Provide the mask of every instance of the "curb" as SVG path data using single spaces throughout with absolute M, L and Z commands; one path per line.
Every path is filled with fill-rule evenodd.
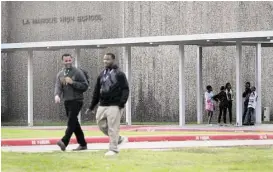
M 202 141 L 207 140 L 205 141 L 212 140 L 268 140 L 273 139 L 273 134 L 245 134 L 243 135 L 193 135 L 181 136 L 183 135 L 177 136 L 132 136 L 128 137 L 128 142 L 150 142 L 169 141 Z M 24 146 L 43 145 L 54 145 L 61 139 L 57 138 L 51 138 L 49 139 L 2 139 L 1 142 L 1 146 Z M 107 143 L 109 142 L 109 138 L 107 137 L 86 137 L 86 142 L 89 143 Z M 70 143 L 71 144 L 77 144 L 77 142 L 76 138 L 71 138 Z
M 142 127 L 144 128 L 128 129 L 127 131 L 144 132 L 169 132 L 167 131 L 173 132 L 189 131 L 196 132 L 200 131 L 205 132 L 247 132 L 253 132 L 257 133 L 262 132 L 268 132 L 273 133 L 273 131 L 271 130 L 264 130 L 246 129 L 234 129 L 230 128 L 226 129 L 212 128 L 211 129 L 197 128 L 188 129 L 184 128 L 148 128 Z

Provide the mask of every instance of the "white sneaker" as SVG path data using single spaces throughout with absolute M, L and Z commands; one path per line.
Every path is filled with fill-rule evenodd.
M 117 154 L 117 153 L 113 151 L 109 151 L 105 153 L 105 156 L 113 156 Z

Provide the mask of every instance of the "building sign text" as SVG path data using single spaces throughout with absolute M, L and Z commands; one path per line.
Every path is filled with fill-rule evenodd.
M 75 22 L 82 23 L 92 21 L 100 21 L 102 20 L 102 16 L 100 15 L 88 15 L 84 16 L 68 16 L 57 18 L 58 17 L 46 18 L 42 18 L 26 19 L 22 19 L 23 25 L 38 24 L 48 24 L 65 23 L 71 23 Z

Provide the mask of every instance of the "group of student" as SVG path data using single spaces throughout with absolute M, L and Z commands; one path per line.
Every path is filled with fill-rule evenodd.
M 224 125 L 227 125 L 226 119 L 227 109 L 229 113 L 229 121 L 231 126 L 232 124 L 232 103 L 234 99 L 234 96 L 231 85 L 231 84 L 227 82 L 225 86 L 221 86 L 220 91 L 216 96 L 213 92 L 212 86 L 208 85 L 206 88 L 207 90 L 205 93 L 205 108 L 207 112 L 208 118 L 208 124 L 211 124 L 212 116 L 213 118 L 213 113 L 215 110 L 215 104 L 218 103 L 219 105 L 218 125 L 221 125 L 221 119 L 223 115 L 223 121 Z M 251 122 L 256 107 L 258 95 L 257 95 L 255 86 L 251 87 L 250 86 L 250 82 L 246 82 L 245 86 L 245 90 L 242 96 L 243 96 L 244 100 L 244 109 L 242 121 L 243 125 L 253 125 L 255 124 Z

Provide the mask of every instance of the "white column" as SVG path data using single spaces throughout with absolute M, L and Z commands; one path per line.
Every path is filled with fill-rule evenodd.
M 197 123 L 199 124 L 203 123 L 203 91 L 202 74 L 202 47 L 197 46 L 197 65 L 196 69 L 197 75 Z
M 185 45 L 181 44 L 179 46 L 179 126 L 184 126 L 185 124 L 185 51 L 184 46 Z
M 75 67 L 79 67 L 78 59 L 80 56 L 80 49 L 78 48 L 76 48 L 75 51 L 76 56 L 74 57 L 75 61 L 74 60 L 75 64 Z
M 261 100 L 262 93 L 261 90 L 261 43 L 258 43 L 256 46 L 256 58 L 255 63 L 256 61 L 255 66 L 255 77 L 256 81 L 255 83 L 256 87 L 256 91 L 258 96 L 257 104 L 255 113 L 256 115 L 256 124 L 260 124 L 262 123 L 261 118 L 261 112 L 262 110 L 261 105 L 262 107 Z
M 80 49 L 78 48 L 74 49 L 76 50 L 76 56 L 74 57 L 75 59 L 75 67 L 78 68 L 79 67 L 79 63 L 78 60 L 80 57 Z M 81 125 L 81 110 L 78 115 L 78 120 Z
M 28 51 L 28 126 L 33 126 L 33 51 Z
M 242 126 L 242 81 L 241 74 L 242 52 L 242 43 L 239 41 L 237 41 L 236 44 L 236 126 Z
M 131 90 L 132 92 L 131 87 L 131 48 L 130 46 L 126 46 L 125 49 L 125 59 L 126 71 L 125 71 L 129 86 L 130 91 L 127 103 L 126 104 L 126 125 L 132 125 L 131 120 Z

